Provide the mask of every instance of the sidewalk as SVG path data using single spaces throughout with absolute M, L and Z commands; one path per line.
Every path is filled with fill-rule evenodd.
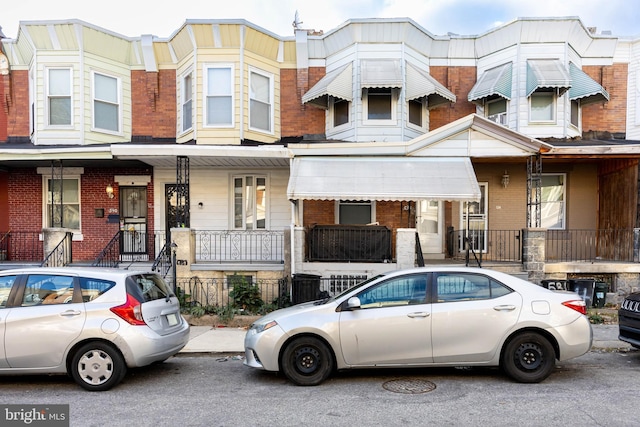
M 212 353 L 233 353 L 242 354 L 244 351 L 244 338 L 247 330 L 243 328 L 215 328 L 207 326 L 192 326 L 188 344 L 179 352 L 183 354 Z M 618 340 L 618 325 L 592 325 L 594 337 L 593 341 L 592 350 L 623 351 L 629 351 L 632 347 L 628 344 Z

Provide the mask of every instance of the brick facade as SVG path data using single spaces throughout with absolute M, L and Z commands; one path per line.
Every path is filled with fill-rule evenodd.
M 610 96 L 610 101 L 603 103 L 596 103 L 584 106 L 582 110 L 582 128 L 583 132 L 594 131 L 616 133 L 626 133 L 627 86 L 628 72 L 628 64 L 617 63 L 610 66 L 584 66 L 582 70 L 607 90 Z
M 280 80 L 281 78 L 281 131 L 282 137 L 298 137 L 308 134 L 325 134 L 325 111 L 321 109 L 308 105 L 303 104 L 301 100 L 303 95 L 316 83 L 325 75 L 325 67 L 315 67 L 307 70 L 286 69 L 281 71 Z
M 476 67 L 460 67 L 432 66 L 429 70 L 430 75 L 456 95 L 456 102 L 437 107 L 429 111 L 429 129 L 432 130 L 436 129 L 460 118 L 476 112 L 476 106 L 467 100 L 468 94 L 473 87 L 476 81 Z
M 177 104 L 176 83 L 176 70 L 161 70 L 157 72 L 150 72 L 135 70 L 131 74 L 132 110 L 132 133 L 133 137 L 162 138 L 176 139 Z
M 28 138 L 30 134 L 29 123 L 29 86 L 28 71 L 12 71 L 9 76 L 3 76 L 4 80 L 3 84 L 4 90 L 4 104 L 3 111 L 0 115 L 6 114 L 6 130 L 0 130 L 0 142 L 6 142 L 8 138 L 14 137 L 19 138 Z M 4 84 L 8 79 L 9 83 Z M 10 88 L 8 95 L 7 88 Z

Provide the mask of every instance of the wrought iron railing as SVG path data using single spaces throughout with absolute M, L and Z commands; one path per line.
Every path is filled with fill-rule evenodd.
M 42 267 L 62 267 L 71 263 L 73 259 L 72 252 L 72 242 L 73 232 L 66 232 L 65 236 L 45 258 L 40 265 Z
M 316 261 L 323 262 L 388 262 L 392 260 L 392 234 L 390 229 L 384 226 L 354 225 L 316 225 L 309 229 L 307 235 L 307 259 L 312 262 Z
M 152 270 L 160 273 L 164 279 L 168 274 L 172 267 L 170 242 L 165 242 L 157 256 L 152 265 Z
M 503 262 L 522 262 L 522 230 L 468 230 L 456 230 L 450 229 L 448 234 L 447 243 L 447 250 L 450 257 L 457 259 L 462 259 L 468 257 L 470 262 L 474 264 L 480 264 L 484 261 Z
M 227 263 L 284 263 L 284 231 L 262 230 L 241 231 L 231 230 L 218 231 L 206 230 L 195 231 L 196 257 L 196 262 Z
M 5 232 L 0 232 L 0 261 L 40 262 L 44 259 L 43 246 L 40 236 L 41 232 L 31 231 L 7 231 Z
M 118 231 L 97 257 L 92 264 L 92 266 L 103 267 L 117 267 L 120 262 L 120 243 L 121 233 L 122 232 Z
M 637 252 L 637 232 L 633 229 L 577 229 L 575 230 L 546 230 L 546 246 L 545 250 L 547 262 L 594 261 L 638 262 L 633 252 Z

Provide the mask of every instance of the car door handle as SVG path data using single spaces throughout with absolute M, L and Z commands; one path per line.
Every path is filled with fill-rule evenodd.
M 431 314 L 427 312 L 415 312 L 407 314 L 408 317 L 413 318 L 423 317 L 427 317 Z
M 512 311 L 516 309 L 516 306 L 512 305 L 499 305 L 492 308 L 496 311 Z
M 81 314 L 81 311 L 77 310 L 67 310 L 61 313 L 60 314 L 60 315 L 65 317 L 70 316 L 76 316 Z

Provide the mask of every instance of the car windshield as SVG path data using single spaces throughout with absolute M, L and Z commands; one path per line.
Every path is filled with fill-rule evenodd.
M 381 277 L 385 276 L 385 274 L 381 274 L 374 276 L 365 280 L 346 290 L 341 293 L 336 295 L 332 297 L 326 298 L 325 299 L 320 301 L 319 303 L 321 304 L 325 304 L 333 301 L 355 290 L 360 288 L 365 285 Z

